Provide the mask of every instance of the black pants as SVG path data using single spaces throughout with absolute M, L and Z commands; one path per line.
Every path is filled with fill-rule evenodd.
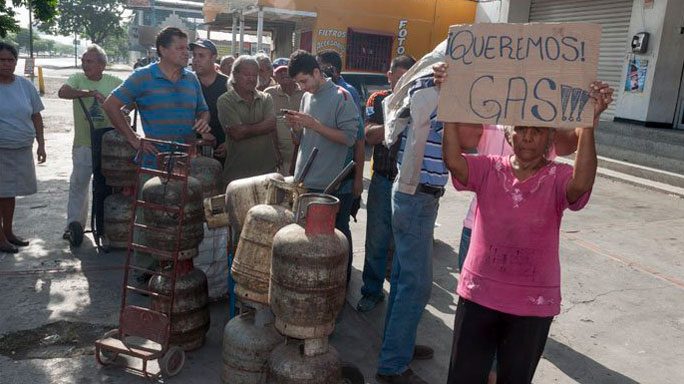
M 94 225 L 93 232 L 99 236 L 104 236 L 104 201 L 106 197 L 112 194 L 112 188 L 106 185 L 106 181 L 102 171 L 101 153 L 102 149 L 102 136 L 113 128 L 104 128 L 95 130 L 91 132 L 91 146 L 93 155 L 92 162 L 92 170 L 93 174 L 92 185 L 93 195 L 91 217 Z
M 528 317 L 511 315 L 493 310 L 464 299 L 459 299 L 455 319 L 451 359 L 447 384 L 485 384 L 496 353 L 497 359 L 497 384 L 530 384 L 546 342 L 553 317 Z

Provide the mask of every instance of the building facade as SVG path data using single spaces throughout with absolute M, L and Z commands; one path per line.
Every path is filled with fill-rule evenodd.
M 331 50 L 338 52 L 342 57 L 345 70 L 373 72 L 386 72 L 392 58 L 400 54 L 407 54 L 419 57 L 433 49 L 438 43 L 445 39 L 450 25 L 462 23 L 471 23 L 475 20 L 476 3 L 469 0 L 387 0 L 379 1 L 357 0 L 273 0 L 238 1 L 206 0 L 204 11 L 205 21 L 212 30 L 231 30 L 243 23 L 242 31 L 259 30 L 259 26 L 273 36 L 275 56 L 288 56 L 293 49 L 300 48 L 314 53 Z
M 497 0 L 477 3 L 476 22 L 506 22 L 515 23 L 538 22 L 590 22 L 602 25 L 598 77 L 610 83 L 617 91 L 616 101 L 605 114 L 604 118 L 633 123 L 653 127 L 684 129 L 684 84 L 682 77 L 684 69 L 684 1 L 680 0 Z M 643 36 L 649 36 L 644 48 L 639 49 L 639 41 L 643 41 Z

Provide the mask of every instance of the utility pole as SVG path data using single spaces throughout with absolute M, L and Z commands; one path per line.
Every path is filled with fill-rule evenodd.
M 35 64 L 33 48 L 33 43 L 32 20 L 32 1 L 28 0 L 27 6 L 28 4 L 29 22 L 29 59 L 31 62 L 31 71 L 30 76 L 32 83 L 34 80 L 34 74 L 33 65 Z
M 78 52 L 77 50 L 79 41 L 78 40 L 76 31 L 74 31 L 74 54 L 75 66 L 73 67 L 77 68 L 78 66 Z

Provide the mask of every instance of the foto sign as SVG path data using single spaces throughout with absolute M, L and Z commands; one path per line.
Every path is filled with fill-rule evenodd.
M 593 104 L 590 100 L 588 90 L 592 81 L 596 81 L 601 30 L 600 25 L 583 23 L 503 24 L 454 25 L 450 28 L 446 53 L 446 60 L 448 64 L 448 82 L 441 88 L 439 102 L 438 119 L 442 121 L 569 128 L 591 126 L 593 122 Z

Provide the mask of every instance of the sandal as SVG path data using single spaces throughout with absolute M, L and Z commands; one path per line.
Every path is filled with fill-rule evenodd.
M 14 254 L 19 252 L 18 248 L 12 244 L 8 242 L 7 242 L 0 244 L 0 253 L 5 253 Z

